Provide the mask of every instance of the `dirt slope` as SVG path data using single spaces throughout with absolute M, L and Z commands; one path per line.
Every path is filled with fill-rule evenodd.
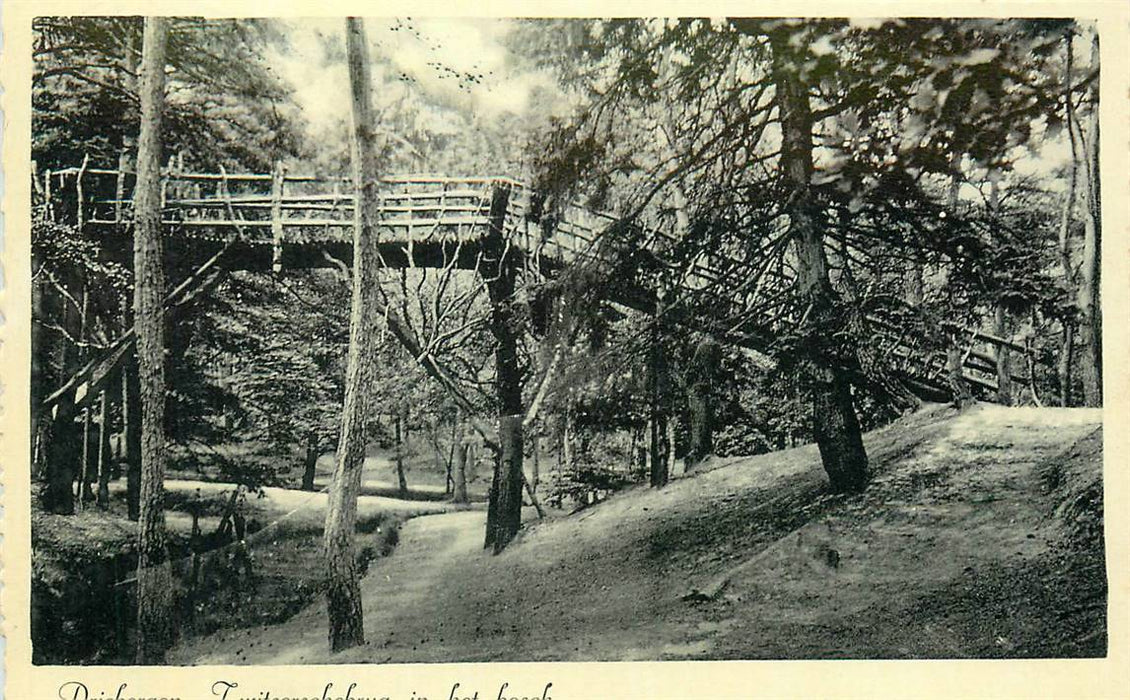
M 660 490 L 634 489 L 577 515 L 529 525 L 516 542 L 498 558 L 482 551 L 483 514 L 476 511 L 419 517 L 405 524 L 397 551 L 374 566 L 362 584 L 368 645 L 335 656 L 326 652 L 324 610 L 316 604 L 283 625 L 224 633 L 175 649 L 171 661 L 178 663 L 325 663 L 526 660 L 630 660 L 701 658 L 965 657 L 1085 656 L 1105 653 L 1105 587 L 1101 541 L 1071 545 L 1063 514 L 1094 511 L 1098 504 L 1080 498 L 1079 480 L 1095 482 L 1101 468 L 1101 411 L 979 406 L 960 414 L 934 406 L 866 436 L 874 477 L 867 494 L 850 497 L 827 497 L 815 447 L 722 462 Z M 1084 505 L 1066 509 L 1068 497 Z

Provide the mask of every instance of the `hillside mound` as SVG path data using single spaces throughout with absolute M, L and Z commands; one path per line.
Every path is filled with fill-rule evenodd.
M 362 584 L 368 644 L 334 656 L 326 652 L 324 607 L 316 604 L 283 625 L 225 632 L 176 649 L 170 659 L 177 663 L 317 663 L 580 660 L 1029 657 L 1104 655 L 1106 583 L 1101 531 L 1102 412 L 1096 410 L 1013 408 L 983 405 L 960 412 L 934 405 L 866 436 L 873 480 L 865 494 L 830 496 L 815 447 L 713 462 L 704 470 L 657 490 L 635 488 L 572 516 L 531 523 L 505 553 L 493 557 L 482 550 L 483 513 L 474 511 L 420 517 L 406 523 L 395 554 L 375 564 Z

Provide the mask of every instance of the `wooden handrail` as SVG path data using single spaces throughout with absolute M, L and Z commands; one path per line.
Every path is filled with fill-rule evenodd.
M 448 176 L 428 174 L 394 174 L 381 177 L 380 182 L 392 184 L 460 184 L 505 185 L 515 188 L 525 188 L 522 182 L 509 176 L 500 175 L 478 176 Z M 193 181 L 262 182 L 271 182 L 275 176 L 269 173 L 203 173 L 172 171 L 164 167 L 161 172 L 162 176 L 172 180 Z M 284 177 L 285 182 L 338 182 L 352 184 L 352 176 L 342 176 L 290 175 Z M 103 168 L 87 168 L 84 174 L 97 175 L 117 175 L 123 172 L 128 175 L 134 175 L 134 171 Z M 71 167 L 50 171 L 55 176 L 74 175 L 80 173 L 80 168 Z

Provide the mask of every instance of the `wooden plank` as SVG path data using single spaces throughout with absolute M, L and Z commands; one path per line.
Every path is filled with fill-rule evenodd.
M 233 198 L 231 205 L 232 209 L 248 210 L 252 211 L 274 209 L 290 211 L 339 211 L 345 213 L 352 212 L 353 207 L 352 203 L 342 206 L 323 204 L 308 204 L 267 200 L 259 202 L 241 202 Z M 405 206 L 387 205 L 379 207 L 381 212 L 400 213 L 409 213 L 462 212 L 487 213 L 487 208 L 476 205 L 445 205 Z M 227 209 L 227 203 L 220 200 L 206 200 L 191 202 L 173 200 L 167 203 L 168 207 L 196 208 L 201 209 Z
M 474 200 L 474 203 L 454 204 L 450 206 L 477 206 L 485 210 L 489 209 L 489 203 L 483 196 L 486 190 L 446 190 L 448 191 L 424 192 L 381 193 L 380 197 L 381 201 L 446 200 Z M 283 204 L 294 204 L 332 202 L 353 202 L 354 197 L 350 194 L 332 193 L 285 195 L 281 199 Z M 168 200 L 170 205 L 200 206 L 225 204 L 225 200 L 214 197 L 202 197 L 198 198 L 181 198 Z M 269 195 L 243 195 L 229 198 L 232 205 L 252 204 L 269 205 L 275 200 Z M 101 204 L 126 203 L 133 202 L 128 198 L 96 200 Z M 429 205 L 433 207 L 448 205 Z

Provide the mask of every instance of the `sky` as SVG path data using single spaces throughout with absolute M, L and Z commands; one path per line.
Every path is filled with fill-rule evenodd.
M 516 22 L 506 18 L 385 18 L 365 19 L 374 71 L 374 101 L 378 111 L 405 99 L 422 97 L 434 108 L 417 111 L 432 134 L 461 127 L 445 116 L 443 108 L 456 110 L 486 123 L 508 112 L 520 115 L 526 112 L 537 89 L 543 95 L 559 92 L 549 74 L 520 66 L 505 44 L 505 38 Z M 315 136 L 349 122 L 350 112 L 348 73 L 344 59 L 344 19 L 335 18 L 304 18 L 284 21 L 291 50 L 279 53 L 270 61 L 296 90 L 295 97 Z M 1064 165 L 1071 156 L 1065 139 L 1037 140 L 1035 152 L 1014 152 L 1014 168 L 1021 176 L 1039 173 Z M 475 74 L 479 81 L 464 85 L 450 72 Z M 338 55 L 331 58 L 328 47 L 334 48 Z M 974 196 L 972 190 L 962 196 Z
M 521 114 L 527 109 L 533 89 L 553 86 L 548 75 L 518 68 L 502 40 L 513 25 L 511 20 L 490 18 L 372 18 L 365 21 L 374 67 L 374 101 L 378 110 L 392 101 L 403 99 L 411 88 L 435 103 L 471 112 L 486 120 L 507 112 Z M 285 22 L 291 50 L 273 59 L 283 78 L 295 85 L 296 99 L 315 133 L 350 118 L 348 73 L 343 57 L 327 60 L 327 42 L 344 51 L 344 20 L 325 18 L 305 18 Z M 437 66 L 482 77 L 464 89 L 450 73 Z M 380 80 L 383 75 L 394 83 Z

